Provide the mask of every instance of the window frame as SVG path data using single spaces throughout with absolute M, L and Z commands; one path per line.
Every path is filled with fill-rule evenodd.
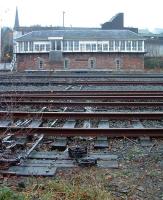
M 65 58 L 64 61 L 64 69 L 69 69 L 70 65 L 70 59 L 69 58 Z
M 96 68 L 96 58 L 94 57 L 90 57 L 88 61 L 88 66 L 91 70 L 92 69 Z M 93 64 L 93 65 L 92 66 L 92 64 Z

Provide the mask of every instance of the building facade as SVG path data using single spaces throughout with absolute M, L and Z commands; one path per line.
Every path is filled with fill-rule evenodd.
M 152 34 L 149 36 L 144 35 L 143 37 L 146 38 L 145 43 L 145 48 L 147 52 L 145 55 L 147 57 L 152 57 L 156 58 L 159 57 L 163 57 L 163 34 Z
M 144 55 L 145 51 L 144 46 L 144 39 L 137 34 L 131 31 L 127 30 L 101 30 L 85 29 L 81 30 L 73 29 L 65 29 L 63 30 L 48 30 L 34 31 L 26 34 L 16 39 L 14 47 L 14 52 L 16 56 L 17 68 L 18 71 L 31 70 L 74 70 L 78 69 L 101 70 L 118 70 L 135 71 L 144 70 Z

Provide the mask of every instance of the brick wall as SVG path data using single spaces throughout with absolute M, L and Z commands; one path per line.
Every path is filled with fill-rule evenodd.
M 60 70 L 64 69 L 64 59 L 68 59 L 69 61 L 69 69 L 89 69 L 90 67 L 88 63 L 90 57 L 91 58 L 95 58 L 96 65 L 95 69 L 100 69 L 117 70 L 117 68 L 116 63 L 118 59 L 120 62 L 120 70 L 144 70 L 144 55 L 142 54 L 130 53 L 64 53 L 63 56 L 63 61 L 59 62 L 51 63 L 49 61 L 49 55 L 47 54 L 17 54 L 17 61 L 18 71 L 31 70 L 39 70 L 39 59 L 43 60 L 44 64 L 43 70 L 44 69 L 48 69 L 46 70 L 53 69 L 53 70 L 60 69 Z

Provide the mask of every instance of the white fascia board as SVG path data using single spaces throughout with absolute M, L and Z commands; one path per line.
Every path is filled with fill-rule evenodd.
M 63 40 L 63 37 L 48 37 L 48 40 Z

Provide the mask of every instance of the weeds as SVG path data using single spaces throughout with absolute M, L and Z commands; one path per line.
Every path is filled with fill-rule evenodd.
M 1 188 L 0 189 L 0 200 L 25 200 L 25 199 L 24 195 L 16 193 L 16 192 L 7 187 L 3 187 Z
M 26 185 L 26 188 L 23 188 L 21 192 L 21 197 L 20 194 L 19 196 L 17 190 L 20 188 L 15 188 L 15 191 L 9 190 L 11 189 L 5 188 L 3 189 L 3 193 L 0 197 L 0 200 L 114 200 L 109 191 L 107 191 L 104 185 L 104 177 L 102 172 L 97 173 L 97 171 L 93 169 L 88 169 L 84 170 L 78 171 L 80 170 L 74 171 L 70 177 L 65 175 L 58 177 L 58 179 L 52 179 L 50 180 L 42 178 L 33 178 L 33 182 L 32 183 L 30 179 L 30 185 Z

